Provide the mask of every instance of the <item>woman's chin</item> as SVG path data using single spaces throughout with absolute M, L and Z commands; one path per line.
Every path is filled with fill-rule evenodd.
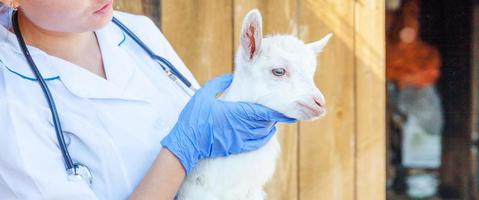
M 113 16 L 113 11 L 110 12 L 106 13 L 105 13 L 101 15 L 95 14 L 94 15 L 92 20 L 91 21 L 92 23 L 90 27 L 92 28 L 90 29 L 96 30 L 100 29 L 106 26 L 112 20 Z

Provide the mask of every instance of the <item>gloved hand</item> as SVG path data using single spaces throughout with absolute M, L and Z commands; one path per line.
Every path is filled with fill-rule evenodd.
M 180 161 L 185 169 L 186 173 L 189 173 L 200 159 L 214 157 L 225 156 L 255 150 L 265 144 L 274 134 L 276 130 L 275 126 L 276 122 L 295 122 L 296 120 L 258 104 L 239 102 L 227 102 L 216 99 L 216 95 L 226 89 L 230 84 L 233 78 L 231 74 L 227 74 L 219 77 L 207 82 L 204 87 L 197 91 L 182 111 L 177 122 L 171 131 L 161 142 L 162 146 L 172 152 Z

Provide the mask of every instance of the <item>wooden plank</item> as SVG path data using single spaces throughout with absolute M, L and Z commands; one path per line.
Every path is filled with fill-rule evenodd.
M 355 172 L 356 184 L 355 199 L 362 200 L 379 200 L 386 199 L 385 188 L 386 170 L 385 166 L 386 160 L 385 139 L 385 111 L 386 107 L 385 82 L 385 6 L 383 0 L 359 0 L 355 2 L 355 56 L 356 73 L 355 77 L 356 93 L 356 170 Z
M 158 27 L 160 27 L 160 22 L 161 18 L 160 13 L 161 13 L 160 0 L 142 0 L 143 8 L 143 13 L 148 16 L 155 22 Z
M 232 1 L 222 0 L 163 0 L 161 3 L 161 27 L 163 32 L 180 56 L 201 84 L 212 77 L 232 71 L 233 51 L 233 47 L 232 43 L 233 37 Z
M 321 120 L 312 122 L 300 122 L 299 157 L 299 179 L 300 199 L 331 199 L 338 200 L 354 198 L 354 130 L 354 119 L 355 115 L 354 102 L 354 37 L 354 2 L 350 0 L 319 0 L 315 1 L 299 0 L 299 7 L 299 34 L 303 40 L 310 42 L 318 39 L 330 32 L 335 33 L 330 43 L 320 57 L 321 62 L 316 75 L 316 82 L 326 98 L 327 116 Z
M 151 18 L 156 24 L 158 27 L 160 24 L 160 0 L 116 0 L 114 4 L 115 11 L 116 10 L 118 10 L 141 15 L 145 15 Z
M 471 88 L 472 98 L 472 108 L 473 112 L 471 121 L 472 127 L 472 140 L 477 144 L 478 139 L 479 125 L 479 2 L 475 1 L 473 9 L 472 30 L 472 47 L 471 49 L 472 53 L 471 78 L 472 84 Z M 472 183 L 471 188 L 470 195 L 472 199 L 479 199 L 478 176 L 478 150 L 478 146 L 471 146 L 471 156 L 472 164 L 471 171 Z
M 115 10 L 119 10 L 128 12 L 136 14 L 144 14 L 143 9 L 143 5 L 142 0 L 116 0 L 114 4 L 115 4 L 114 6 Z
M 297 33 L 296 0 L 253 0 L 234 0 L 234 45 L 237 49 L 239 45 L 239 36 L 243 18 L 247 12 L 254 8 L 258 8 L 262 14 L 263 18 L 263 34 L 282 33 Z M 272 180 L 266 185 L 266 191 L 268 194 L 268 199 L 277 200 L 294 200 L 298 198 L 297 172 L 298 156 L 297 158 L 298 148 L 298 124 L 292 124 L 290 125 L 280 125 L 278 131 L 278 138 L 281 144 L 282 151 L 281 156 L 278 160 L 277 168 Z
M 274 175 L 271 181 L 267 184 L 265 189 L 268 195 L 268 199 L 275 200 L 295 200 L 299 198 L 298 183 L 298 134 L 297 136 L 298 128 L 298 124 L 291 124 L 289 125 L 280 125 L 278 128 L 278 138 L 280 142 L 281 146 L 281 155 L 277 163 L 277 167 Z

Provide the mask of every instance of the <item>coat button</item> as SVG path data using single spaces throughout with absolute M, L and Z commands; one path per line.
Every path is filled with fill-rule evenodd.
M 160 119 L 158 119 L 155 123 L 155 127 L 161 129 L 165 128 L 166 124 L 164 120 Z

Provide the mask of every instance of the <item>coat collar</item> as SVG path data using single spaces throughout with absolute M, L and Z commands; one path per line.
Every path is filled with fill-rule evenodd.
M 86 98 L 115 99 L 136 100 L 144 100 L 141 95 L 135 94 L 131 94 L 125 89 L 136 73 L 142 73 L 134 66 L 137 66 L 131 55 L 129 55 L 125 45 L 126 35 L 116 26 L 111 22 L 106 26 L 99 30 L 95 31 L 99 44 L 102 55 L 107 80 L 100 77 L 74 64 L 54 56 L 49 55 L 40 49 L 30 46 L 28 48 L 44 79 L 52 81 L 57 80 L 61 81 L 68 90 L 75 95 Z M 11 72 L 22 78 L 32 81 L 37 81 L 34 75 L 29 67 L 21 50 L 20 49 L 15 35 L 9 31 L 4 26 L 0 25 L 0 45 L 2 49 L 7 49 L 8 53 L 18 54 L 12 56 L 8 56 L 8 60 L 0 58 L 1 62 L 0 67 L 5 67 Z
M 0 47 L 1 51 L 0 58 L 0 67 L 2 67 L 24 79 L 32 81 L 37 81 L 23 54 L 20 47 L 15 34 L 9 31 L 11 27 L 10 19 L 11 17 L 11 11 L 3 9 L 0 13 Z M 27 47 L 31 55 L 34 59 L 37 66 L 41 74 L 45 80 L 52 80 L 58 78 L 58 74 L 54 72 L 52 68 L 44 66 L 45 64 L 46 53 L 35 47 L 27 45 Z

